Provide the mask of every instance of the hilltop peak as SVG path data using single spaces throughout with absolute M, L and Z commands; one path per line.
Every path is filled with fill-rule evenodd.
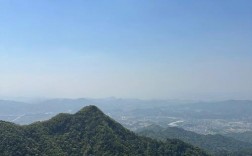
M 84 107 L 76 113 L 76 115 L 80 114 L 93 113 L 99 113 L 103 114 L 103 113 L 97 106 L 93 105 L 88 105 L 90 106 L 86 106 Z

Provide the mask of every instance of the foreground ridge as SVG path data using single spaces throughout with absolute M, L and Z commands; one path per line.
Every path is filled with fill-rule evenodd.
M 165 142 L 157 141 L 145 137 L 141 137 L 128 130 L 118 123 L 103 113 L 100 109 L 92 105 L 84 108 L 74 114 L 69 114 L 61 113 L 49 120 L 41 122 L 37 122 L 30 125 L 22 126 L 16 125 L 12 123 L 1 121 L 0 124 L 0 153 L 5 156 L 13 155 L 17 156 L 26 155 L 58 155 L 62 156 L 75 155 L 151 155 L 158 155 L 195 156 L 206 156 L 207 154 L 203 151 L 190 145 L 178 140 L 166 140 Z

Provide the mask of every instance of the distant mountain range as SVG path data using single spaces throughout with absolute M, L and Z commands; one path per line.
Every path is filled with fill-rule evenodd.
M 14 114 L 23 114 L 29 112 L 35 113 L 48 112 L 65 112 L 70 111 L 75 112 L 85 106 L 93 104 L 99 106 L 103 111 L 107 111 L 116 110 L 121 112 L 119 113 L 130 113 L 133 115 L 142 115 L 149 114 L 150 110 L 152 115 L 172 115 L 176 117 L 183 117 L 211 119 L 229 119 L 248 118 L 252 120 L 252 101 L 246 100 L 234 100 L 215 102 L 191 102 L 176 100 L 149 100 L 127 99 L 108 98 L 102 99 L 91 99 L 81 98 L 79 99 L 58 99 L 42 100 L 38 102 L 31 103 L 19 102 L 7 100 L 0 100 L 0 115 L 7 114 L 7 115 Z
M 163 140 L 163 141 L 167 139 L 167 138 L 172 139 L 179 139 L 186 142 L 203 149 L 214 155 L 224 156 L 227 155 L 237 156 L 239 155 L 241 156 L 252 155 L 252 144 L 247 142 L 236 140 L 233 138 L 220 135 L 202 135 L 189 131 L 184 130 L 180 128 L 174 127 L 170 127 L 164 128 L 157 125 L 152 125 L 145 128 L 138 130 L 137 132 L 139 135 L 149 137 L 154 139 Z
M 19 124 L 29 124 L 38 121 L 47 120 L 59 113 L 63 112 L 66 113 L 74 113 L 85 106 L 92 105 L 96 105 L 105 113 L 131 130 L 135 130 L 152 124 L 157 124 L 166 127 L 167 125 L 172 123 L 181 128 L 203 134 L 212 134 L 239 133 L 248 131 L 252 131 L 252 101 L 246 100 L 234 100 L 215 102 L 198 102 L 174 100 L 150 100 L 128 99 L 107 98 L 103 99 L 98 99 L 82 98 L 80 99 L 66 99 L 34 100 L 30 103 L 12 101 L 4 100 L 0 100 L 0 120 L 10 121 Z
M 39 122 L 24 126 L 17 125 L 13 123 L 2 121 L 0 121 L 0 149 L 1 155 L 6 156 L 40 155 L 76 156 L 79 155 L 97 156 L 102 155 L 114 156 L 129 155 L 135 156 L 140 155 L 159 156 L 163 155 L 178 156 L 206 156 L 207 154 L 198 148 L 178 140 L 167 139 L 163 142 L 153 140 L 149 138 L 137 136 L 132 132 L 126 129 L 118 123 L 106 115 L 95 106 L 88 106 L 73 114 L 62 113 L 47 121 Z

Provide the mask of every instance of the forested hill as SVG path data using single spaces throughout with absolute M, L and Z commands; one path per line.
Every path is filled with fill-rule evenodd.
M 144 136 L 160 140 L 166 140 L 167 138 L 172 139 L 179 139 L 185 142 L 201 148 L 205 150 L 214 155 L 223 156 L 248 156 L 252 155 L 252 144 L 245 142 L 233 139 L 233 138 L 220 135 L 203 135 L 195 133 L 196 132 L 187 131 L 183 129 L 175 127 L 171 127 L 165 128 L 155 125 L 151 125 L 151 126 L 138 130 L 137 132 L 140 136 Z
M 103 113 L 95 106 L 87 106 L 75 114 L 60 114 L 47 121 L 41 122 L 37 122 L 31 125 L 23 126 L 16 125 L 12 123 L 1 121 L 0 124 L 0 152 L 2 156 L 21 156 L 25 155 L 30 156 L 39 155 L 65 156 L 94 155 L 98 156 L 101 155 L 145 155 L 161 155 L 184 156 L 205 156 L 207 154 L 201 150 L 183 142 L 178 140 L 166 140 L 165 142 L 157 141 L 144 137 L 137 136 L 132 132 L 128 130 Z

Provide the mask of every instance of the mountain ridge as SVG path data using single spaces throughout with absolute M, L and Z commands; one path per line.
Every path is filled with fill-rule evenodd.
M 3 155 L 13 155 L 18 156 L 25 155 L 58 155 L 62 156 L 69 155 L 138 155 L 169 155 L 186 156 L 193 155 L 204 156 L 208 154 L 197 148 L 178 140 L 168 140 L 164 142 L 153 140 L 149 138 L 137 136 L 136 134 L 130 131 L 103 113 L 98 107 L 92 105 L 83 108 L 74 114 L 61 113 L 47 121 L 38 122 L 28 125 L 22 126 L 6 122 L 0 122 L 0 140 L 3 140 L 0 144 L 0 150 Z

